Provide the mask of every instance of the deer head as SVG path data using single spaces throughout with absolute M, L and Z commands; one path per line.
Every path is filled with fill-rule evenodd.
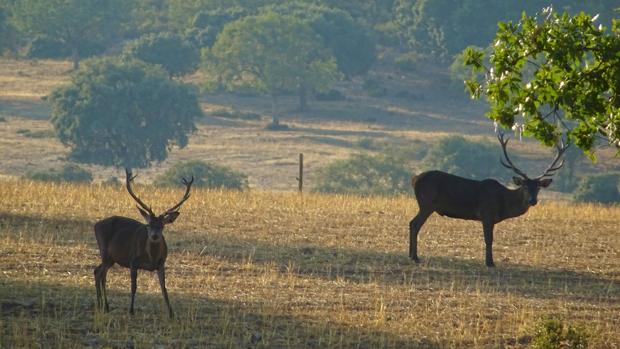
M 526 195 L 527 203 L 531 206 L 537 205 L 537 196 L 540 189 L 548 187 L 552 181 L 551 177 L 562 167 L 564 163 L 564 158 L 558 165 L 558 162 L 566 150 L 569 146 L 569 144 L 564 145 L 562 141 L 556 143 L 557 153 L 555 157 L 551 163 L 543 173 L 542 175 L 534 178 L 529 178 L 524 172 L 520 170 L 513 164 L 508 155 L 506 147 L 508 143 L 509 139 L 504 140 L 504 136 L 503 132 L 498 132 L 498 139 L 501 145 L 504 157 L 505 158 L 500 158 L 501 165 L 514 171 L 518 176 L 513 177 L 513 181 L 517 186 L 523 190 Z
M 182 205 L 190 196 L 190 189 L 194 180 L 193 175 L 189 181 L 185 178 L 182 178 L 182 182 L 186 187 L 186 191 L 182 198 L 178 203 L 161 214 L 157 216 L 151 209 L 151 208 L 138 198 L 131 188 L 131 184 L 137 175 L 132 175 L 131 170 L 126 168 L 126 188 L 131 197 L 136 201 L 138 210 L 145 220 L 147 224 L 146 227 L 149 241 L 154 242 L 160 241 L 163 235 L 164 226 L 167 224 L 173 223 L 180 214 L 179 210 Z

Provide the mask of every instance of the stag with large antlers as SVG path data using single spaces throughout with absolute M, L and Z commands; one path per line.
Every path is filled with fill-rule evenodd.
M 468 179 L 440 171 L 428 171 L 413 177 L 412 184 L 419 207 L 419 212 L 410 223 L 410 246 L 409 255 L 412 260 L 419 262 L 417 251 L 417 236 L 422 226 L 430 215 L 434 212 L 448 217 L 482 222 L 486 250 L 485 255 L 486 264 L 489 268 L 494 266 L 492 251 L 494 225 L 506 219 L 516 217 L 525 214 L 530 206 L 537 205 L 537 196 L 540 189 L 548 187 L 552 181 L 551 176 L 562 167 L 564 160 L 559 162 L 568 145 L 564 146 L 562 142 L 557 143 L 557 153 L 554 159 L 541 176 L 530 178 L 513 164 L 508 155 L 506 148 L 509 139 L 504 139 L 503 133 L 498 133 L 498 139 L 502 148 L 504 159 L 499 158 L 502 165 L 514 171 L 518 176 L 513 177 L 513 181 L 517 185 L 517 189 L 509 189 L 493 179 L 486 179 L 481 181 Z
M 163 234 L 164 225 L 173 223 L 180 214 L 179 210 L 182 205 L 190 196 L 190 189 L 193 182 L 193 176 L 189 181 L 184 178 L 182 180 L 186 188 L 185 193 L 178 203 L 160 215 L 156 215 L 132 190 L 131 185 L 136 176 L 132 174 L 130 170 L 126 169 L 126 187 L 129 194 L 138 203 L 137 207 L 140 213 L 144 217 L 146 224 L 127 217 L 115 216 L 109 217 L 99 221 L 94 225 L 95 234 L 101 257 L 101 263 L 94 271 L 97 296 L 97 307 L 109 312 L 109 307 L 106 294 L 106 276 L 109 268 L 116 264 L 130 269 L 131 285 L 131 300 L 129 310 L 130 315 L 134 313 L 134 302 L 137 285 L 137 273 L 138 269 L 157 272 L 163 297 L 168 308 L 170 319 L 174 316 L 170 305 L 165 284 L 165 263 L 167 256 L 167 246 Z

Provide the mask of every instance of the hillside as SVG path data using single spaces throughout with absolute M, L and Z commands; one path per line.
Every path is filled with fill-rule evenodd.
M 361 79 L 341 83 L 337 88 L 345 94 L 347 100 L 334 102 L 310 101 L 310 110 L 303 113 L 296 111 L 296 100 L 293 96 L 281 98 L 280 111 L 283 121 L 291 127 L 288 131 L 273 132 L 263 129 L 270 119 L 270 102 L 264 97 L 245 97 L 228 94 L 203 94 L 201 100 L 206 116 L 198 122 L 198 131 L 192 136 L 188 148 L 173 150 L 168 160 L 142 171 L 139 180 L 148 182 L 158 173 L 180 160 L 195 159 L 213 161 L 248 174 L 251 187 L 255 189 L 286 191 L 296 189 L 297 161 L 299 153 L 305 153 L 306 183 L 311 189 L 315 171 L 334 160 L 344 158 L 355 153 L 377 153 L 389 149 L 403 149 L 415 156 L 440 136 L 457 133 L 478 139 L 485 138 L 494 143 L 492 125 L 484 116 L 483 105 L 469 101 L 454 87 L 450 88 L 450 82 L 443 71 L 430 67 L 423 72 L 405 74 L 385 69 L 371 72 L 370 78 L 380 81 L 387 87 L 387 95 L 381 98 L 370 97 L 363 89 Z M 68 150 L 55 138 L 48 120 L 49 108 L 42 98 L 54 88 L 67 82 L 71 65 L 68 61 L 19 61 L 4 59 L 0 61 L 0 153 L 0 175 L 19 176 L 30 170 L 50 168 L 64 163 Z M 524 166 L 540 172 L 550 157 L 550 153 L 533 142 L 514 142 L 512 150 L 534 160 Z M 89 166 L 95 175 L 95 181 L 101 181 L 120 174 L 115 169 Z M 254 118 L 235 118 L 215 116 L 222 110 L 229 111 L 233 116 L 251 112 Z M 600 161 L 599 166 L 610 169 L 615 162 Z M 200 84 L 200 75 L 188 78 L 191 83 Z M 582 165 L 584 171 L 592 171 L 592 166 L 586 162 Z M 603 159 L 608 155 L 602 150 Z M 412 173 L 421 170 L 414 167 Z
M 360 348 L 524 348 L 531 341 L 536 321 L 549 315 L 589 331 L 591 348 L 615 348 L 620 340 L 620 240 L 617 231 L 620 209 L 586 205 L 544 204 L 534 208 L 526 215 L 497 225 L 494 249 L 498 268 L 484 268 L 481 225 L 432 215 L 418 239 L 422 263 L 416 266 L 407 258 L 408 222 L 417 210 L 414 200 L 405 197 L 388 199 L 345 196 L 255 192 L 247 193 L 194 190 L 180 217 L 165 233 L 169 245 L 168 288 L 177 319 L 167 321 L 156 279 L 144 271 L 139 273 L 135 317 L 125 315 L 129 299 L 129 272 L 114 266 L 108 278 L 111 314 L 94 314 L 93 268 L 99 263 L 92 226 L 97 219 L 116 214 L 139 217 L 123 188 L 42 184 L 24 181 L 4 181 L 0 187 L 0 204 L 0 310 L 0 347 L 211 347 L 302 348 L 307 347 Z M 158 212 L 177 200 L 182 193 L 141 186 L 135 189 Z M 255 346 L 251 344 L 252 336 L 262 338 Z

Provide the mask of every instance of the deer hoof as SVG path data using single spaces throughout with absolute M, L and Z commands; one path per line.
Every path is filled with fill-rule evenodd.
M 419 258 L 417 257 L 411 257 L 412 261 L 413 261 L 417 264 L 421 263 L 420 262 Z
M 496 267 L 495 266 L 495 265 L 492 261 L 490 262 L 486 262 L 486 266 L 490 268 Z

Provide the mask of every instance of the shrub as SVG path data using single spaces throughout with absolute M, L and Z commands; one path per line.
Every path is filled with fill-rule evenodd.
M 370 96 L 380 98 L 378 97 L 383 97 L 388 93 L 387 89 L 381 82 L 376 79 L 372 78 L 365 78 L 363 84 L 363 88 Z
M 581 202 L 615 203 L 620 203 L 620 194 L 618 187 L 620 180 L 620 173 L 608 173 L 606 174 L 598 174 L 584 177 L 580 181 L 574 195 L 574 200 Z
M 194 177 L 194 186 L 198 187 L 219 188 L 223 188 L 240 190 L 244 190 L 248 188 L 248 184 L 247 175 L 222 166 L 207 162 L 195 160 L 178 163 L 170 168 L 155 179 L 155 184 L 165 186 L 182 186 L 181 177 L 187 178 Z
M 70 56 L 70 50 L 66 46 L 63 41 L 46 36 L 42 35 L 37 35 L 29 42 L 26 48 L 26 57 L 31 58 L 64 58 Z
M 27 172 L 24 178 L 40 181 L 63 182 L 69 182 L 88 183 L 92 181 L 93 177 L 91 172 L 74 164 L 67 164 L 59 169 L 53 169 L 37 171 Z
M 401 162 L 389 157 L 382 156 L 354 155 L 348 159 L 336 161 L 318 171 L 317 180 L 317 184 L 314 189 L 319 192 L 338 193 L 348 193 L 364 195 L 394 195 L 404 193 L 410 191 L 410 183 L 411 175 L 409 171 L 403 166 Z
M 497 148 L 490 144 L 470 141 L 460 136 L 448 136 L 441 139 L 431 146 L 423 162 L 428 169 L 433 169 L 445 171 L 450 173 L 472 179 L 480 180 L 491 177 L 500 178 L 504 178 L 506 173 L 501 166 L 498 166 L 498 158 L 499 154 Z
M 566 324 L 559 320 L 555 319 L 545 319 L 536 324 L 531 344 L 531 349 L 558 349 L 562 348 L 569 349 L 586 349 L 588 346 L 588 335 L 583 327 L 574 327 L 570 324 Z
M 315 94 L 315 98 L 320 101 L 342 101 L 346 100 L 346 96 L 341 92 L 335 89 L 330 89 L 324 92 L 316 92 Z

